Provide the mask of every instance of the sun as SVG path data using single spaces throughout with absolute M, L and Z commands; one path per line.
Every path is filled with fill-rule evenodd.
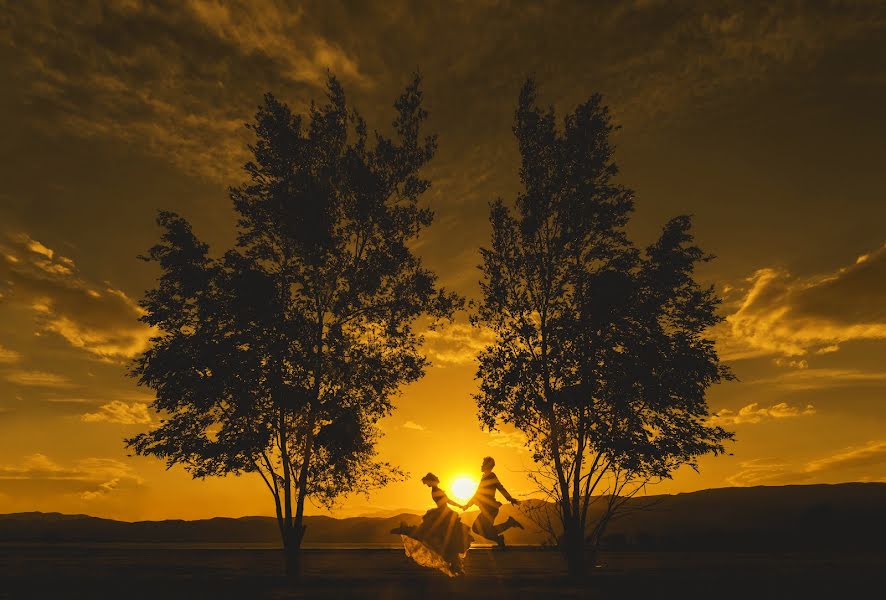
M 450 487 L 450 494 L 453 499 L 463 503 L 470 499 L 476 490 L 478 484 L 476 480 L 468 476 L 458 476 L 452 480 Z

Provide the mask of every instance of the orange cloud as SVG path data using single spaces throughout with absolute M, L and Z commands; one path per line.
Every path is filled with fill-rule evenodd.
M 17 352 L 5 347 L 2 345 L 0 345 L 0 364 L 9 364 L 18 362 L 21 358 L 21 354 Z
M 808 278 L 795 278 L 784 269 L 766 268 L 758 270 L 748 279 L 733 312 L 726 317 L 726 323 L 715 332 L 722 356 L 728 360 L 775 354 L 790 357 L 836 351 L 841 343 L 854 340 L 886 339 L 886 244 L 851 264 L 836 271 Z
M 153 421 L 146 403 L 135 402 L 130 404 L 117 400 L 114 400 L 99 407 L 98 411 L 82 414 L 81 419 L 86 422 L 104 422 L 129 425 L 138 424 L 149 424 Z
M 457 323 L 443 325 L 435 330 L 428 330 L 423 333 L 425 340 L 424 350 L 433 364 L 441 366 L 452 365 L 466 365 L 473 364 L 479 352 L 494 340 L 494 335 L 492 331 L 485 328 L 476 328 L 467 324 Z
M 756 424 L 766 421 L 803 416 L 810 416 L 816 414 L 816 410 L 811 404 L 804 407 L 791 406 L 783 402 L 767 407 L 761 407 L 756 402 L 743 407 L 736 412 L 729 409 L 721 409 L 709 419 L 710 425 L 728 426 L 747 423 Z
M 51 248 L 23 233 L 17 233 L 0 240 L 0 249 L 8 259 L 0 263 L 0 281 L 7 281 L 7 299 L 34 312 L 39 332 L 49 332 L 59 335 L 71 345 L 104 360 L 119 360 L 132 357 L 147 348 L 152 330 L 137 320 L 145 312 L 122 291 L 105 282 L 101 284 L 85 280 L 79 273 L 75 261 L 55 253 Z M 14 255 L 15 261 L 7 260 Z

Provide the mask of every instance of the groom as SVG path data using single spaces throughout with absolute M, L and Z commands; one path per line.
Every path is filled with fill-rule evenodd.
M 485 457 L 481 465 L 482 477 L 474 496 L 464 506 L 465 510 L 475 503 L 481 511 L 472 527 L 472 531 L 485 538 L 496 541 L 500 549 L 505 547 L 503 532 L 513 527 L 523 529 L 522 525 L 512 517 L 500 525 L 493 525 L 502 504 L 495 499 L 496 490 L 500 491 L 505 498 L 512 504 L 517 505 L 520 501 L 512 497 L 500 482 L 492 470 L 496 464 L 492 457 Z

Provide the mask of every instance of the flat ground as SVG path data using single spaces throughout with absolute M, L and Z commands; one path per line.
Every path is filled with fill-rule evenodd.
M 474 548 L 468 553 L 465 578 L 452 579 L 419 567 L 406 558 L 401 549 L 308 550 L 304 552 L 303 574 L 299 581 L 283 578 L 281 552 L 269 549 L 106 545 L 0 545 L 0 598 L 156 598 L 161 600 L 211 598 L 383 598 L 387 599 L 482 598 L 711 598 L 851 598 L 867 591 L 868 597 L 882 597 L 886 588 L 886 555 L 843 555 L 688 553 L 614 553 L 601 555 L 591 575 L 580 581 L 567 579 L 558 553 L 527 548 L 511 548 L 504 552 Z

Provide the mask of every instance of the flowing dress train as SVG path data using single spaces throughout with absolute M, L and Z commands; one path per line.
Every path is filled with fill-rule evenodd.
M 433 487 L 432 496 L 437 506 L 425 513 L 420 524 L 415 526 L 402 525 L 391 533 L 399 533 L 403 542 L 406 554 L 419 565 L 439 570 L 451 577 L 463 574 L 463 560 L 473 540 L 469 528 L 461 522 L 459 515 L 448 506 L 449 499 L 443 490 Z

